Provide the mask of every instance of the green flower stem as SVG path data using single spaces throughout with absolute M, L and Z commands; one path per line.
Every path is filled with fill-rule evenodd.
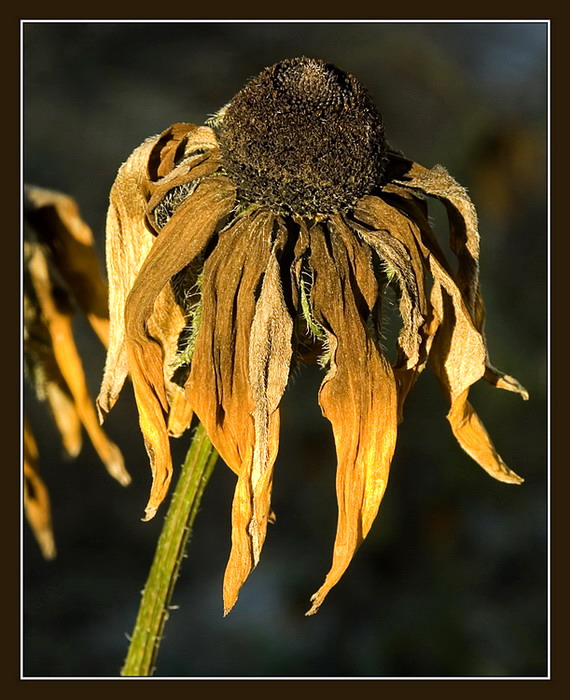
M 169 612 L 169 605 L 193 523 L 200 505 L 203 492 L 216 463 L 218 455 L 207 436 L 203 426 L 199 423 L 184 463 L 168 510 L 144 591 L 126 659 L 121 672 L 121 676 L 151 676 Z

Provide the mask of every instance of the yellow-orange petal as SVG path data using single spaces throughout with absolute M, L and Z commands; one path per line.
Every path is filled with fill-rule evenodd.
M 26 517 L 44 557 L 52 560 L 56 555 L 56 549 L 52 526 L 50 501 L 48 491 L 38 472 L 38 462 L 39 458 L 37 445 L 27 418 L 24 415 L 24 432 L 23 436 L 24 458 L 24 505 Z
M 467 399 L 469 390 L 465 390 L 462 394 L 452 399 L 448 419 L 453 432 L 462 449 L 490 475 L 499 481 L 507 483 L 519 484 L 525 480 L 507 466 L 495 448 L 482 422 Z
M 331 568 L 322 586 L 312 597 L 312 606 L 307 615 L 315 613 L 332 587 L 337 583 L 350 563 L 355 552 L 368 533 L 376 516 L 387 485 L 390 464 L 396 444 L 398 403 L 396 385 L 392 368 L 368 334 L 365 323 L 358 311 L 347 254 L 340 239 L 331 230 L 329 254 L 323 228 L 316 226 L 310 231 L 311 265 L 316 274 L 311 297 L 314 315 L 327 334 L 331 353 L 331 365 L 320 390 L 319 401 L 324 414 L 332 423 L 338 460 L 336 485 L 339 514 Z
M 278 258 L 286 240 L 276 239 L 265 272 L 251 327 L 249 343 L 249 380 L 253 405 L 254 443 L 252 452 L 241 465 L 232 514 L 232 548 L 224 581 L 224 609 L 226 615 L 236 601 L 239 591 L 251 569 L 257 566 L 266 535 L 267 525 L 271 518 L 271 497 L 273 465 L 277 455 L 279 440 L 279 404 L 287 384 L 292 354 L 292 342 L 293 322 L 283 297 Z
M 32 185 L 25 185 L 25 206 L 26 220 L 34 229 L 38 237 L 49 249 L 52 262 L 66 284 L 73 297 L 104 345 L 108 346 L 109 332 L 107 287 L 103 277 L 91 229 L 83 219 L 78 206 L 73 198 L 57 191 L 49 190 Z
M 240 589 L 259 557 L 269 513 L 271 486 L 271 468 L 277 452 L 279 419 L 277 405 L 286 380 L 291 349 L 291 323 L 280 294 L 277 244 L 271 243 L 275 216 L 266 210 L 259 209 L 241 217 L 219 235 L 218 241 L 206 260 L 201 281 L 201 315 L 190 372 L 186 387 L 190 403 L 222 458 L 238 477 L 232 505 L 232 546 L 224 580 L 224 609 L 226 614 L 236 602 Z
M 35 247 L 29 257 L 28 268 L 34 290 L 51 342 L 51 348 L 57 368 L 73 401 L 76 413 L 87 432 L 99 456 L 112 476 L 124 485 L 130 483 L 130 477 L 124 466 L 124 461 L 120 450 L 106 435 L 99 424 L 92 399 L 89 392 L 83 367 L 73 336 L 72 319 L 70 311 L 57 302 L 52 279 L 47 259 L 39 247 Z M 71 425 L 69 430 L 74 430 L 76 425 Z M 63 416 L 59 415 L 60 427 Z
M 163 373 L 164 359 L 163 353 L 157 342 L 148 335 L 147 325 L 153 311 L 156 299 L 170 279 L 193 261 L 204 249 L 218 224 L 232 209 L 236 191 L 226 178 L 214 177 L 203 181 L 183 203 L 158 236 L 142 265 L 125 304 L 125 330 L 128 368 L 133 384 L 139 415 L 139 421 L 150 460 L 153 479 L 150 496 L 145 512 L 145 520 L 151 519 L 165 496 L 169 485 L 172 472 L 170 450 L 164 414 L 169 410 Z

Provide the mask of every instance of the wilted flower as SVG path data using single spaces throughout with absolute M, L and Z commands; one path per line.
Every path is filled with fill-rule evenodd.
M 102 416 L 112 408 L 128 373 L 132 378 L 141 427 L 152 468 L 153 482 L 145 519 L 151 518 L 167 492 L 172 472 L 168 435 L 180 435 L 195 412 L 224 460 L 238 476 L 232 511 L 232 547 L 224 583 L 225 612 L 233 606 L 243 583 L 259 558 L 271 512 L 272 467 L 278 451 L 279 407 L 293 363 L 316 361 L 327 370 L 318 397 L 323 412 L 332 424 L 338 460 L 336 485 L 339 511 L 332 566 L 308 613 L 313 613 L 341 577 L 374 521 L 385 489 L 404 400 L 421 371 L 430 363 L 450 403 L 450 426 L 463 449 L 496 479 L 513 484 L 523 481 L 501 460 L 468 400 L 469 387 L 481 378 L 526 397 L 525 389 L 490 365 L 483 333 L 484 311 L 478 280 L 479 240 L 475 210 L 464 189 L 440 166 L 429 169 L 411 161 L 385 143 L 383 121 L 362 85 L 352 76 L 320 60 L 300 58 L 279 62 L 254 78 L 204 127 L 179 123 L 143 143 L 121 167 L 111 193 L 107 235 L 107 259 L 110 289 L 111 339 L 99 403 Z M 397 288 L 402 327 L 397 341 L 397 359 L 391 364 L 383 347 L 382 307 L 388 288 Z M 428 221 L 426 195 L 442 201 L 448 212 L 451 246 L 458 263 L 456 271 L 449 265 Z
M 126 485 L 130 481 L 120 450 L 107 437 L 100 426 L 93 401 L 89 394 L 81 360 L 75 344 L 72 324 L 76 306 L 82 311 L 103 343 L 107 346 L 109 333 L 107 289 L 93 245 L 92 232 L 82 219 L 73 199 L 61 193 L 27 185 L 24 192 L 23 311 L 24 369 L 39 398 L 47 402 L 67 453 L 71 457 L 77 456 L 81 450 L 83 425 L 109 473 L 121 483 Z M 38 472 L 38 450 L 29 421 L 24 417 L 24 502 L 27 518 L 45 556 L 51 559 L 55 554 L 48 492 Z

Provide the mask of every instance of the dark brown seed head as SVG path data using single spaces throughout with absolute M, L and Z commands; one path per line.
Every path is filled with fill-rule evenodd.
M 237 185 L 241 199 L 266 205 L 276 212 L 311 216 L 334 213 L 350 208 L 358 198 L 370 192 L 380 181 L 383 169 L 385 146 L 382 117 L 372 103 L 367 91 L 354 77 L 323 61 L 309 58 L 286 59 L 266 69 L 250 81 L 229 103 L 220 125 L 220 142 L 225 170 Z

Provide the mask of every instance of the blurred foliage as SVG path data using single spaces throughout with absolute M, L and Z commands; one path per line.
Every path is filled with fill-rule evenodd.
M 340 583 L 315 618 L 304 618 L 308 600 L 328 568 L 336 523 L 334 484 L 335 458 L 331 432 L 315 401 L 322 376 L 315 369 L 300 373 L 285 396 L 282 417 L 282 449 L 275 469 L 274 504 L 278 522 L 270 528 L 262 559 L 229 617 L 222 618 L 221 586 L 229 545 L 233 475 L 220 464 L 206 492 L 173 602 L 181 608 L 170 614 L 156 676 L 209 677 L 295 677 L 544 676 L 547 671 L 547 125 L 547 27 L 541 23 L 223 22 L 37 22 L 24 25 L 24 179 L 74 196 L 93 231 L 102 261 L 108 193 L 119 166 L 140 142 L 177 121 L 202 122 L 231 98 L 249 77 L 286 56 L 305 55 L 326 59 L 355 74 L 368 88 L 384 116 L 389 143 L 428 167 L 440 162 L 469 190 L 480 215 L 482 243 L 482 285 L 488 310 L 487 335 L 493 364 L 521 380 L 531 394 L 529 403 L 481 384 L 473 393 L 473 402 L 507 463 L 527 480 L 520 488 L 494 482 L 458 448 L 445 422 L 446 405 L 432 376 L 426 371 L 408 400 L 388 488 L 376 525 Z M 126 490 L 101 477 L 96 454 L 87 445 L 78 462 L 66 462 L 51 426 L 45 423 L 42 436 L 42 473 L 51 492 L 58 559 L 45 563 L 26 528 L 24 564 L 24 672 L 25 676 L 117 677 L 162 522 L 140 522 L 151 479 L 133 401 L 127 389 L 105 426 L 122 450 L 134 483 Z M 77 337 L 93 395 L 97 393 L 105 357 L 78 318 Z M 41 408 L 26 394 L 26 410 L 41 428 Z M 174 462 L 180 464 L 188 446 L 184 438 L 173 443 Z M 432 214 L 437 227 L 444 220 L 436 208 Z

